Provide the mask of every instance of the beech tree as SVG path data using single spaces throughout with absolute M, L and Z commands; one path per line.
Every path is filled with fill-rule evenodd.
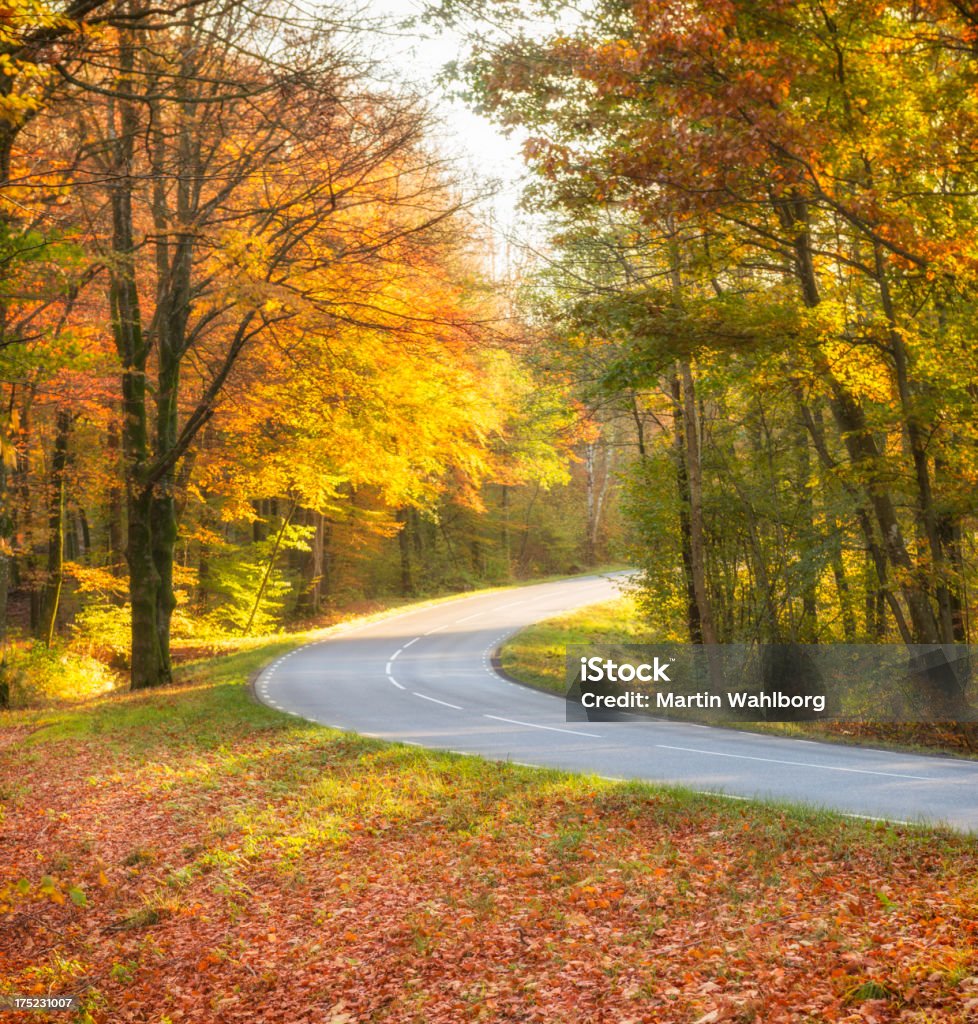
M 96 53 L 73 80 L 85 99 L 71 108 L 75 129 L 64 145 L 81 148 L 72 183 L 96 232 L 96 250 L 109 284 L 112 333 L 121 373 L 122 448 L 126 484 L 127 555 L 132 622 L 132 686 L 140 688 L 170 681 L 170 623 L 175 603 L 173 577 L 178 477 L 197 436 L 212 416 L 232 369 L 261 335 L 333 300 L 329 279 L 339 265 L 380 253 L 405 233 L 421 232 L 449 215 L 442 197 L 427 211 L 425 186 L 403 195 L 387 188 L 394 155 L 412 153 L 416 164 L 427 160 L 418 145 L 427 115 L 415 98 L 363 86 L 368 69 L 340 36 L 339 19 L 307 15 L 286 5 L 255 12 L 234 2 L 210 2 L 182 8 L 180 27 L 120 25 L 100 36 Z M 389 229 L 375 212 L 373 226 L 343 233 L 332 222 L 367 204 L 410 203 L 423 214 Z

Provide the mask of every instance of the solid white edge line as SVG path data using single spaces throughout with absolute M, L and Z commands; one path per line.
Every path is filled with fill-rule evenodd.
M 561 733 L 584 736 L 594 738 L 602 738 L 601 734 L 594 734 L 577 730 L 554 727 L 525 722 L 488 714 L 484 714 L 483 717 L 511 724 Z
M 839 812 L 844 816 L 850 818 L 875 822 L 908 826 L 913 826 L 914 823 L 906 820 L 872 816 L 846 812 Z
M 463 710 L 463 708 L 457 705 L 452 704 L 416 691 L 412 691 L 413 695 L 418 697 L 453 709 L 458 710 Z
M 937 779 L 904 774 L 811 763 L 759 757 L 662 744 L 655 744 L 656 748 L 698 753 L 707 755 L 794 766 L 844 772 L 896 778 L 919 781 L 937 782 L 942 781 Z

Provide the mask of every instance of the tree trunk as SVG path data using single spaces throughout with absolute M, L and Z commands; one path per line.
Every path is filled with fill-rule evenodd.
M 150 523 L 151 549 L 157 581 L 155 626 L 160 654 L 161 676 L 159 681 L 163 684 L 172 682 L 172 668 L 170 652 L 171 621 L 176 602 L 173 584 L 173 570 L 177 537 L 177 525 L 174 496 L 166 481 L 153 489 L 149 507 Z
M 830 539 L 831 547 L 831 567 L 836 586 L 844 639 L 846 643 L 855 643 L 857 630 L 855 615 L 852 604 L 852 596 L 845 568 L 840 532 L 840 524 L 836 523 Z
M 689 492 L 689 528 L 691 575 L 703 643 L 710 645 L 717 643 L 712 607 L 707 588 L 706 567 L 706 549 L 702 499 L 703 491 L 699 426 L 693 378 L 689 362 L 682 361 L 679 365 L 683 396 L 683 422 L 686 445 Z
M 8 468 L 5 457 L 0 454 L 0 643 L 6 642 L 8 623 L 7 609 L 12 567 L 13 517 L 10 510 L 11 498 L 8 488 Z
M 110 455 L 109 463 L 112 480 L 108 490 L 107 513 L 107 551 L 109 567 L 114 575 L 121 575 L 125 556 L 123 500 L 123 491 L 118 482 L 125 472 L 119 461 L 120 440 L 119 431 L 114 421 L 110 421 L 107 431 L 106 445 Z
M 159 577 L 153 555 L 152 528 L 152 494 L 145 489 L 131 494 L 128 506 L 128 533 L 127 554 L 130 581 L 129 590 L 132 616 L 131 685 L 133 690 L 157 686 L 170 681 L 169 664 L 160 647 L 160 632 L 158 628 Z
M 512 576 L 512 567 L 511 534 L 509 518 L 510 512 L 510 486 L 504 483 L 501 486 L 501 499 L 500 503 L 501 513 L 501 543 L 504 560 L 505 578 L 509 580 Z M 453 553 L 449 544 L 449 557 L 453 559 Z
M 49 531 L 47 561 L 47 574 L 41 600 L 40 633 L 50 648 L 54 641 L 63 583 L 63 572 L 65 537 L 65 503 L 67 451 L 72 417 L 66 407 L 58 410 L 56 421 L 56 434 L 52 459 L 51 490 L 49 508 Z
M 954 643 L 952 595 L 947 583 L 944 552 L 927 451 L 927 438 L 920 422 L 911 389 L 909 356 L 899 326 L 890 290 L 881 246 L 876 242 L 874 249 L 876 274 L 883 310 L 889 326 L 889 337 L 903 422 L 914 468 L 914 474 L 917 487 L 917 516 L 930 553 L 930 563 L 926 570 L 917 573 L 922 587 L 927 577 L 936 598 L 938 612 L 935 622 L 936 640 L 924 642 Z
M 894 502 L 888 488 L 880 450 L 857 399 L 835 375 L 827 358 L 815 348 L 816 371 L 830 388 L 830 407 L 852 463 L 868 474 L 862 484 L 878 528 L 886 558 L 898 571 L 901 591 L 910 619 L 906 642 L 930 644 L 940 643 L 940 628 L 928 595 L 904 540 Z M 785 229 L 794 235 L 795 271 L 806 305 L 813 308 L 821 303 L 814 266 L 806 202 L 796 198 L 778 202 L 775 207 Z
M 146 395 L 146 373 L 148 350 L 144 337 L 135 272 L 132 165 L 139 119 L 132 102 L 109 100 L 107 113 L 114 145 L 115 178 L 110 189 L 113 261 L 110 265 L 110 301 L 114 339 L 122 368 L 123 422 L 122 446 L 126 470 L 128 527 L 126 556 L 129 568 L 129 592 L 132 615 L 131 636 L 131 688 L 138 689 L 170 683 L 169 654 L 161 649 L 161 638 L 169 632 L 159 628 L 160 576 L 154 556 L 153 519 L 154 488 L 146 481 L 150 452 Z M 119 47 L 121 72 L 132 74 L 134 59 L 131 40 Z
M 396 514 L 396 521 L 402 524 L 398 536 L 398 540 L 400 559 L 400 588 L 402 596 L 411 596 L 414 592 L 414 586 L 411 555 L 411 542 L 408 534 L 410 518 L 407 509 L 399 509 Z
M 811 559 L 811 550 L 819 539 L 811 487 L 811 463 L 807 432 L 801 419 L 795 417 L 794 430 L 794 445 L 798 454 L 798 497 L 804 529 L 804 543 L 808 550 L 802 553 L 802 617 L 796 628 L 798 642 L 815 643 L 818 636 L 818 619 L 817 596 L 819 578 L 821 573 L 821 560 Z
M 309 550 L 305 552 L 299 552 L 296 567 L 303 578 L 304 584 L 298 599 L 295 611 L 297 617 L 311 617 L 319 614 L 322 608 L 323 598 L 325 539 L 326 534 L 325 517 L 319 511 L 306 511 L 303 518 L 304 523 L 314 527 Z
M 678 373 L 669 378 L 673 403 L 673 442 L 679 504 L 679 532 L 686 601 L 686 618 L 690 641 L 695 644 L 704 643 L 693 573 L 692 547 L 690 513 L 691 500 L 690 495 L 681 382 Z
M 595 540 L 597 517 L 596 453 L 597 446 L 594 442 L 588 442 L 585 447 L 586 512 L 584 555 L 584 561 L 587 566 L 594 565 L 596 558 Z

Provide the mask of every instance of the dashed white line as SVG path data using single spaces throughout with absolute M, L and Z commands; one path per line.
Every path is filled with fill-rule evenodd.
M 420 637 L 415 637 L 403 645 L 401 651 L 405 649 L 418 641 L 422 637 L 418 636 Z
M 426 700 L 451 708 L 457 710 L 463 710 L 463 708 L 457 705 L 452 704 L 416 691 L 412 691 L 413 695 Z
M 391 662 L 397 658 L 402 652 L 403 648 L 400 648 L 391 655 L 390 660 Z
M 696 753 L 715 756 L 753 761 L 827 770 L 850 773 L 864 774 L 920 781 L 937 781 L 931 778 L 905 774 L 811 763 L 785 760 L 729 753 L 661 744 L 656 744 L 656 748 Z
M 385 670 L 386 674 L 390 675 L 392 671 L 392 659 L 386 663 Z
M 602 738 L 601 735 L 576 730 L 553 727 L 492 715 L 486 714 L 482 716 L 494 720 L 527 727 L 567 734 L 584 736 L 594 738 Z
M 401 690 L 405 690 L 405 687 L 401 684 L 388 672 L 387 677 L 388 681 L 397 688 Z
M 483 610 L 464 617 L 459 619 L 455 620 L 454 624 L 459 624 L 484 615 L 487 613 Z

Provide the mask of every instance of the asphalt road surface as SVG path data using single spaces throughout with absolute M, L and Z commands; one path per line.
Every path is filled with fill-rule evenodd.
M 939 823 L 978 833 L 978 762 L 876 750 L 664 721 L 567 723 L 563 698 L 509 682 L 492 669 L 491 654 L 505 638 L 536 621 L 617 596 L 623 574 L 587 576 L 465 597 L 388 617 L 293 651 L 266 668 L 255 684 L 258 698 L 271 706 L 319 723 L 403 743 L 616 778 L 672 783 L 732 797 L 789 800 L 833 809 L 854 816 L 910 823 Z

